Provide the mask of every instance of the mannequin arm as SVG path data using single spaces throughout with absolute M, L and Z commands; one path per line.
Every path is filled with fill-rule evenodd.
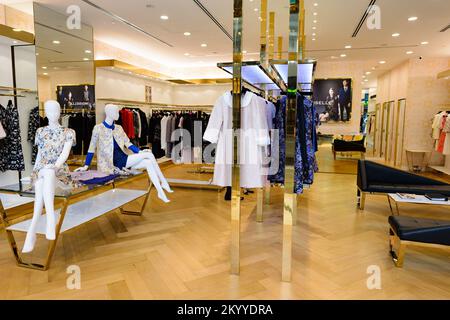
M 72 143 L 73 142 L 69 141 L 64 144 L 63 152 L 62 150 L 62 152 L 58 158 L 56 162 L 52 167 L 56 168 L 60 168 L 67 160 L 70 154 L 70 152 L 72 147 Z

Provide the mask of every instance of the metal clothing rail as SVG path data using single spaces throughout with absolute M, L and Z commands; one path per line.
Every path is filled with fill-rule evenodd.
M 138 106 L 154 108 L 163 107 L 171 108 L 173 110 L 176 108 L 186 108 L 195 109 L 204 108 L 208 108 L 212 109 L 213 105 L 204 105 L 172 104 L 152 102 L 135 101 L 131 100 L 126 100 L 111 98 L 99 98 L 98 101 L 113 103 L 122 106 Z

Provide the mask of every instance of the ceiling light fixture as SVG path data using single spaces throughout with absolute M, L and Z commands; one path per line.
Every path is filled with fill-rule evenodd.
M 254 8 L 254 11 L 257 12 L 258 10 L 258 8 Z
M 16 28 L 11 29 L 15 32 L 21 32 L 22 30 L 23 29 Z
M 312 38 L 312 41 L 316 41 L 316 39 L 314 38 Z
M 167 20 L 170 18 L 166 15 L 162 15 L 161 17 L 160 15 L 160 19 L 163 20 Z
M 350 49 L 353 47 L 351 45 L 347 45 L 346 47 L 345 45 L 345 49 Z
M 370 75 L 371 73 L 372 72 L 368 71 L 367 70 L 366 75 Z
M 60 41 L 58 40 L 53 40 L 52 43 L 55 44 L 60 44 Z
M 185 56 L 189 56 L 189 53 L 184 53 Z
M 411 51 L 407 51 L 406 54 L 409 55 L 413 54 L 415 52 Z
M 189 36 L 192 34 L 189 32 L 184 32 L 184 36 Z
M 317 20 L 313 20 L 313 23 L 317 23 Z
M 207 47 L 207 44 L 203 43 L 202 45 L 201 43 L 201 47 Z
M 44 76 L 45 74 L 45 76 L 49 74 L 47 73 L 43 73 Z
M 315 12 L 313 14 L 314 16 L 318 16 L 316 15 L 319 13 Z
M 14 39 L 13 44 L 17 44 L 19 42 L 15 40 Z
M 340 56 L 343 58 L 347 56 L 346 54 L 341 54 Z
M 42 69 L 47 69 L 47 67 L 45 66 L 43 66 Z
M 245 54 L 248 52 L 245 50 L 242 52 Z
M 366 79 L 365 78 L 364 82 L 368 82 L 370 80 Z
M 418 20 L 418 17 L 414 16 L 410 17 L 409 16 L 408 21 L 414 21 Z
M 88 54 L 92 53 L 92 51 L 90 50 L 85 50 L 85 53 Z
M 428 41 L 424 41 L 420 43 L 422 44 L 420 45 L 426 45 L 430 43 Z
M 90 59 L 88 58 L 83 58 L 84 61 L 88 61 Z
M 378 62 L 381 64 L 385 64 L 387 62 L 383 60 Z
M 36 53 L 36 56 L 39 56 L 39 53 Z
M 318 5 L 318 3 L 314 3 L 314 6 L 317 7 Z
M 311 28 L 314 30 L 318 29 L 314 26 Z
M 313 33 L 312 36 L 316 36 L 316 33 Z
M 393 32 L 392 37 L 399 37 L 400 35 L 400 33 L 394 33 Z

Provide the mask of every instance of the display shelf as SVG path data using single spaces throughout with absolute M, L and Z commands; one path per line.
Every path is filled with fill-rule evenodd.
M 23 197 L 19 195 L 15 194 L 10 194 L 0 193 L 0 200 L 3 205 L 4 209 L 7 210 L 24 205 L 30 203 L 34 202 L 34 198 L 30 197 Z
M 167 180 L 171 186 L 176 187 L 182 187 L 197 188 L 214 189 L 219 190 L 224 188 L 213 184 L 212 183 L 212 179 L 208 180 L 209 181 L 203 180 L 199 180 L 179 179 L 174 179 L 168 178 Z
M 429 168 L 433 169 L 442 173 L 444 173 L 448 175 L 450 175 L 450 168 L 443 166 L 429 166 Z
M 147 191 L 141 190 L 117 189 L 113 189 L 69 206 L 62 225 L 60 233 L 62 233 L 74 228 L 101 216 L 143 196 L 146 195 Z M 6 230 L 22 232 L 27 232 L 31 223 L 31 219 L 9 226 Z M 46 225 L 46 215 L 43 215 L 38 223 L 37 229 L 37 233 L 45 235 Z M 57 210 L 56 214 L 58 219 L 59 217 L 60 210 Z

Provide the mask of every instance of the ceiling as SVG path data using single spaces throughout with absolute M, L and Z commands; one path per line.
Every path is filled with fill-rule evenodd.
M 369 30 L 364 24 L 356 38 L 351 36 L 369 4 L 370 0 L 305 0 L 306 15 L 307 57 L 325 61 L 355 60 L 366 61 L 369 73 L 367 86 L 373 82 L 377 75 L 409 58 L 430 57 L 450 57 L 450 30 L 438 32 L 450 24 L 450 0 L 378 0 L 376 3 L 381 9 L 381 30 Z M 191 0 L 130 0 L 126 1 L 90 0 L 90 2 L 132 23 L 148 34 L 143 33 L 93 7 L 82 0 L 40 0 L 36 2 L 42 3 L 57 11 L 64 13 L 69 5 L 80 5 L 83 22 L 93 26 L 95 39 L 132 52 L 137 55 L 156 61 L 172 71 L 183 69 L 193 73 L 200 72 L 201 68 L 214 67 L 217 62 L 231 61 L 232 42 L 222 30 Z M 243 46 L 247 53 L 244 59 L 259 59 L 260 24 L 259 19 L 260 0 L 244 0 Z M 284 37 L 284 46 L 283 51 L 287 51 L 288 31 L 288 0 L 268 0 L 268 11 L 275 11 L 275 35 Z M 232 34 L 232 0 L 199 0 L 224 27 L 228 33 Z M 417 16 L 418 20 L 413 22 L 407 21 L 410 16 Z M 161 15 L 168 15 L 168 20 L 159 19 Z M 392 37 L 392 33 L 399 33 L 400 37 Z M 190 32 L 191 36 L 185 36 L 183 32 Z M 149 34 L 163 41 L 163 43 L 148 35 Z M 428 41 L 428 45 L 420 45 L 424 41 Z M 348 45 L 352 45 L 352 49 L 344 49 Z M 387 61 L 382 66 L 378 61 Z M 406 51 L 414 52 L 407 56 Z M 200 76 L 192 74 L 193 79 Z M 203 43 L 208 45 L 202 48 Z

